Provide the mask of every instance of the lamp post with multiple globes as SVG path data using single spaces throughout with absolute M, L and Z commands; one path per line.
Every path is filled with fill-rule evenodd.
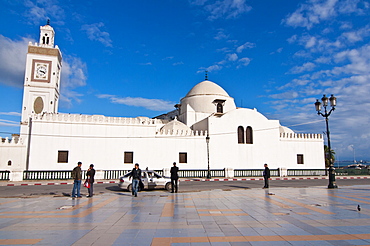
M 315 107 L 318 115 L 320 115 L 324 117 L 326 121 L 326 130 L 328 145 L 328 153 L 324 153 L 326 154 L 329 161 L 329 175 L 328 173 L 329 179 L 329 183 L 328 188 L 330 189 L 334 188 L 338 188 L 335 181 L 335 171 L 331 154 L 331 149 L 330 134 L 329 127 L 328 118 L 333 111 L 335 110 L 336 102 L 336 96 L 335 98 L 333 94 L 329 99 L 325 94 L 321 99 L 322 103 L 317 99 L 315 103 Z M 331 109 L 327 112 L 327 108 L 330 101 L 330 105 Z M 324 113 L 321 112 L 322 108 L 322 105 L 324 109 Z

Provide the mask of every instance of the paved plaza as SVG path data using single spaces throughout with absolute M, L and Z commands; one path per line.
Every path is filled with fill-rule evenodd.
M 45 196 L 24 198 L 0 198 L 0 245 L 132 245 L 175 246 L 192 245 L 196 246 L 211 245 L 361 245 L 370 245 L 370 185 L 360 185 L 358 186 L 344 186 L 337 189 L 328 189 L 324 187 L 298 188 L 284 188 L 229 190 L 218 190 L 182 193 L 168 193 L 164 191 L 150 191 L 140 192 L 138 197 L 132 197 L 129 193 L 124 191 L 114 194 L 106 193 L 89 198 L 73 199 L 66 197 Z M 361 212 L 356 208 L 360 204 Z

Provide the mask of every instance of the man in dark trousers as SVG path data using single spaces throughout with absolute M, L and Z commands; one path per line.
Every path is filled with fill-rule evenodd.
M 269 183 L 270 173 L 270 169 L 269 169 L 267 164 L 264 164 L 265 169 L 264 169 L 263 173 L 264 181 L 264 187 L 262 188 L 269 188 Z
M 74 179 L 74 183 L 72 191 L 72 196 L 73 198 L 78 197 L 76 198 L 81 198 L 80 189 L 82 177 L 82 169 L 81 171 L 82 162 L 78 162 L 77 166 L 73 169 L 72 174 L 72 178 Z
M 94 165 L 92 164 L 90 164 L 90 166 L 86 174 L 88 182 L 89 182 L 90 186 L 88 189 L 88 191 L 89 195 L 86 197 L 93 197 L 93 187 L 95 172 Z
M 132 170 L 129 177 L 129 181 L 132 177 L 132 193 L 136 198 L 137 196 L 139 185 L 140 180 L 141 182 L 141 170 L 138 163 L 136 163 L 134 168 Z
M 172 193 L 176 192 L 177 194 L 178 188 L 178 172 L 179 168 L 176 166 L 176 162 L 173 163 L 173 168 L 172 166 L 170 171 L 171 175 L 171 179 Z

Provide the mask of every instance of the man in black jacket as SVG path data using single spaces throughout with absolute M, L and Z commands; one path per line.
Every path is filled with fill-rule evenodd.
M 129 181 L 132 177 L 132 193 L 136 198 L 137 196 L 139 185 L 140 180 L 141 182 L 141 170 L 138 163 L 136 163 L 134 168 L 132 170 L 129 177 Z
M 270 169 L 269 169 L 267 164 L 264 164 L 265 169 L 264 169 L 263 173 L 264 181 L 264 187 L 262 188 L 269 188 L 269 183 L 270 173 Z
M 172 193 L 176 192 L 177 194 L 178 188 L 178 172 L 179 168 L 176 166 L 176 162 L 173 163 L 173 168 L 172 166 L 170 171 L 171 175 L 171 179 Z
M 72 196 L 73 198 L 78 197 L 76 198 L 81 198 L 80 190 L 82 175 L 82 169 L 81 171 L 82 162 L 78 162 L 77 166 L 73 169 L 72 174 L 72 178 L 74 179 L 74 183 L 72 191 Z

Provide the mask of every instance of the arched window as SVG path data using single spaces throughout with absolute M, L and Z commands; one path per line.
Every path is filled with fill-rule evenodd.
M 248 126 L 246 129 L 246 143 L 249 144 L 253 144 L 253 132 L 252 127 Z
M 239 126 L 238 129 L 238 144 L 242 144 L 246 143 L 244 141 L 244 128 L 241 126 Z
M 217 103 L 217 113 L 223 113 L 223 107 L 222 103 Z

